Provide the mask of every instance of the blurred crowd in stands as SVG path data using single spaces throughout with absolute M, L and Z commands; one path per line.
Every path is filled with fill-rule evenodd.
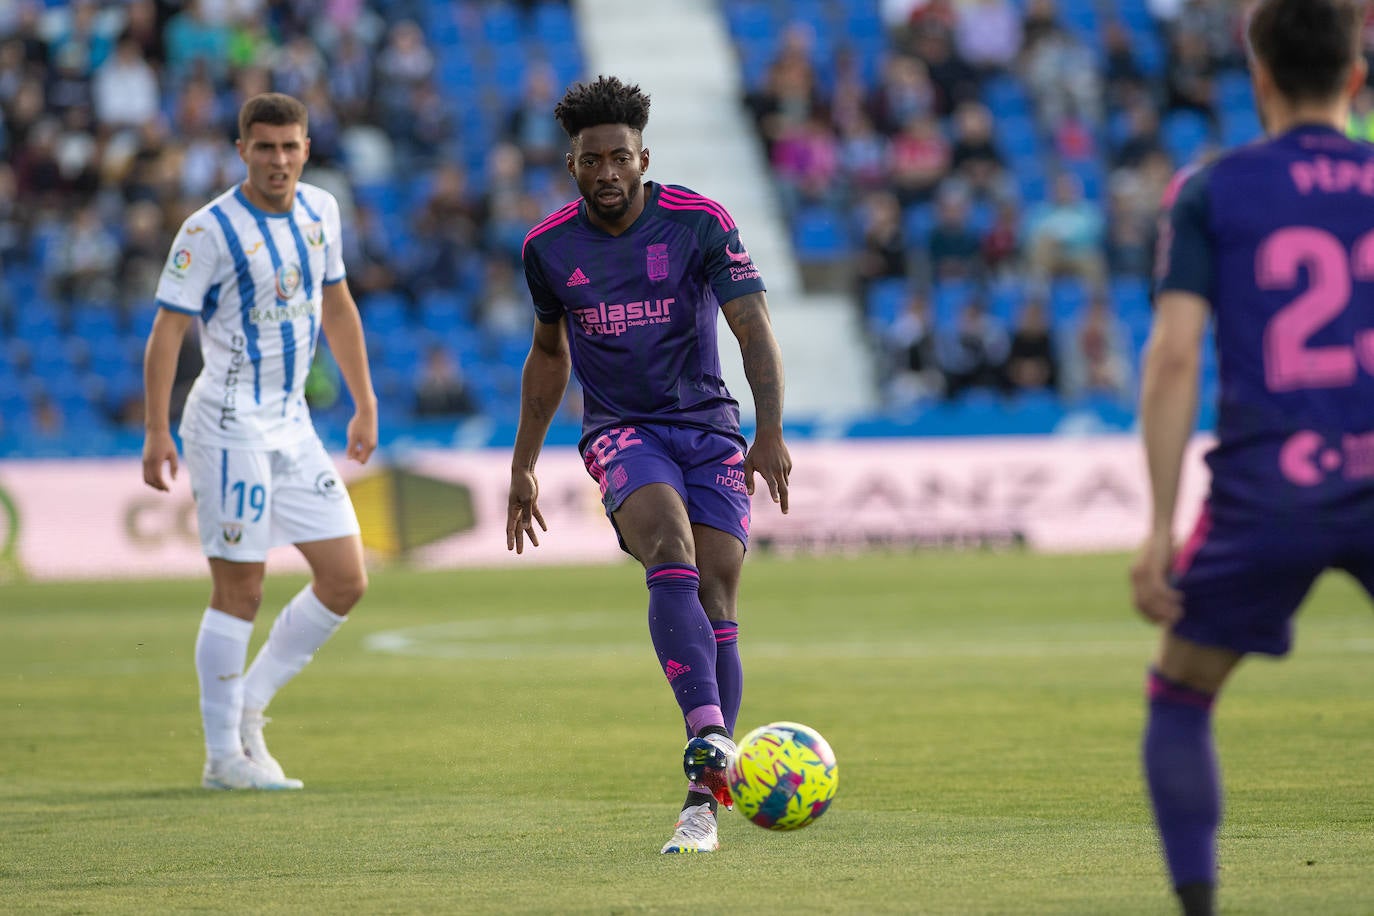
M 780 34 L 765 66 L 754 71 L 748 98 L 805 260 L 853 281 L 857 302 L 884 361 L 883 380 L 893 406 L 974 391 L 1051 392 L 1064 398 L 1133 399 L 1134 358 L 1148 326 L 1148 288 L 1161 195 L 1177 168 L 1262 133 L 1249 93 L 1242 37 L 1244 5 L 1226 0 L 883 0 L 876 7 L 888 53 L 875 67 L 862 39 L 873 31 L 862 13 L 837 21 L 825 3 L 768 4 L 745 0 L 726 11 L 743 57 L 769 47 L 768 26 Z M 1367 93 L 1358 106 L 1358 130 L 1374 135 L 1374 105 Z
M 394 417 L 512 416 L 531 320 L 518 251 L 527 228 L 573 194 L 561 165 L 565 142 L 550 112 L 566 84 L 586 76 L 569 7 L 559 0 L 13 0 L 0 5 L 0 434 L 141 427 L 140 361 L 156 284 L 172 235 L 184 217 L 244 174 L 232 144 L 241 100 L 269 88 L 299 96 L 310 110 L 311 160 L 305 179 L 334 191 L 343 207 L 350 282 L 367 324 L 378 387 Z M 1160 195 L 1177 167 L 1260 135 L 1245 71 L 1239 3 L 1209 0 L 731 0 L 719 4 L 739 52 L 747 96 L 808 279 L 853 293 L 891 407 L 991 393 L 1056 399 L 1133 399 L 1136 354 L 1149 327 L 1148 285 Z M 336 373 L 323 354 L 309 391 L 319 414 L 340 397 Z M 1374 140 L 1374 94 L 1358 98 L 1351 133 Z M 193 341 L 183 355 L 183 388 L 199 368 Z
M 582 71 L 568 7 L 560 2 L 482 4 L 392 0 L 77 0 L 71 4 L 19 0 L 0 7 L 0 419 L 39 437 L 68 425 L 110 421 L 141 429 L 141 343 L 153 316 L 152 296 L 173 235 L 183 219 L 245 174 L 233 144 L 239 104 L 256 93 L 273 89 L 301 97 L 310 111 L 311 159 L 303 179 L 331 190 L 342 203 L 349 282 L 368 323 L 374 306 L 378 320 L 374 358 L 378 385 L 399 414 L 461 416 L 500 406 L 483 401 L 512 398 L 506 337 L 529 338 L 530 312 L 519 271 L 519 244 L 529 226 L 570 196 L 562 169 L 563 139 L 551 111 L 563 85 Z M 325 356 L 309 390 L 318 409 L 327 409 L 340 390 Z M 199 371 L 195 341 L 182 354 L 184 385 Z M 492 366 L 473 380 L 467 362 Z

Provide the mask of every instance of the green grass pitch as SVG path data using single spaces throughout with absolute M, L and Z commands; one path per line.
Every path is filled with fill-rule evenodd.
M 10 912 L 426 912 L 635 913 L 639 912 L 1172 913 L 1137 769 L 1143 673 L 1156 636 L 1129 612 L 1124 558 L 941 553 L 814 559 L 751 558 L 745 573 L 741 639 L 747 678 L 740 732 L 776 718 L 806 722 L 825 734 L 840 760 L 841 790 L 828 814 L 803 832 L 771 834 L 726 811 L 716 856 L 660 857 L 683 792 L 677 711 L 648 645 L 642 580 L 636 566 L 431 573 L 380 571 L 355 617 L 273 704 L 270 746 L 306 791 L 286 794 L 211 793 L 198 788 L 202 754 L 192 654 L 196 627 L 209 588 L 201 581 L 0 586 L 0 909 Z M 1224 913 L 1369 913 L 1374 906 L 1374 668 L 1374 629 L 1365 600 L 1345 578 L 1327 577 L 1304 611 L 1294 658 L 1245 664 L 1218 708 L 1218 736 L 1228 788 L 1222 855 Z M 270 582 L 254 648 L 301 578 L 280 575 Z

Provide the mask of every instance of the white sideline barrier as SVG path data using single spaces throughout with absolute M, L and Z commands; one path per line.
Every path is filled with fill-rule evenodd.
M 1019 545 L 1045 552 L 1132 550 L 1141 538 L 1148 507 L 1148 490 L 1140 442 L 1129 436 L 1080 437 L 806 441 L 790 444 L 794 462 L 788 517 L 778 513 L 759 478 L 754 501 L 752 541 L 759 551 L 854 551 L 876 547 Z M 369 546 L 378 561 L 397 554 L 400 541 L 426 541 L 406 551 L 405 561 L 418 569 L 529 563 L 612 562 L 622 557 L 593 484 L 574 449 L 550 448 L 540 459 L 541 509 L 551 529 L 520 557 L 506 551 L 504 533 L 509 464 L 509 450 L 407 452 L 389 464 L 339 465 L 357 503 Z M 36 580 L 200 575 L 204 573 L 189 485 L 183 472 L 168 495 L 143 486 L 138 459 L 94 460 L 0 461 L 0 579 L 17 574 Z M 1201 438 L 1192 444 L 1186 461 L 1180 510 L 1180 537 L 1187 534 L 1206 489 L 1207 473 L 1201 457 L 1209 442 Z M 269 561 L 273 569 L 305 569 L 294 549 L 275 549 Z M 400 476 L 412 483 L 408 497 L 394 498 Z M 466 531 L 452 523 L 462 516 Z

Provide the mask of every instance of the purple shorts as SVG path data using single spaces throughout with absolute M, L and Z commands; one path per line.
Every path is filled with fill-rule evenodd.
M 642 424 L 603 430 L 584 451 L 584 461 L 590 475 L 599 483 L 606 514 L 615 526 L 614 513 L 631 493 L 649 483 L 665 483 L 673 487 L 685 503 L 690 522 L 722 530 L 737 537 L 747 548 L 751 508 L 744 471 L 744 443 L 742 437 L 700 429 L 654 424 Z M 627 547 L 620 537 L 622 550 Z
M 1291 650 L 1293 619 L 1315 579 L 1327 569 L 1341 569 L 1353 575 L 1369 593 L 1374 594 L 1374 531 L 1355 529 L 1334 530 L 1276 521 L 1264 523 L 1216 520 L 1209 505 L 1204 507 L 1193 534 L 1174 560 L 1174 584 L 1183 594 L 1184 616 L 1172 631 L 1181 637 L 1197 643 L 1241 652 L 1283 656 Z

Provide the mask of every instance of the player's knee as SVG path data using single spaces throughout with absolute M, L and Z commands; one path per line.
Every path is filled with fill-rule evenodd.
M 734 620 L 736 616 L 736 610 L 732 596 L 733 592 L 723 584 L 703 575 L 699 591 L 700 600 L 708 618 L 713 622 L 725 620 Z
M 642 549 L 644 553 L 642 560 L 647 567 L 668 563 L 695 563 L 695 553 L 691 541 L 675 531 L 655 531 L 645 538 Z
M 355 573 L 332 577 L 325 581 L 316 582 L 315 586 L 319 599 L 330 611 L 341 616 L 347 614 L 362 598 L 366 592 L 369 582 L 366 570 L 359 570 Z
M 262 603 L 263 593 L 261 583 L 245 584 L 228 583 L 217 585 L 211 600 L 214 607 L 219 610 L 249 620 L 254 619 Z

